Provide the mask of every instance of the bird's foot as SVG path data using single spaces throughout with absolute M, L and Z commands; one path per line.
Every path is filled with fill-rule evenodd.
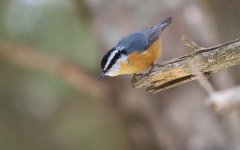
M 149 74 L 153 71 L 154 67 L 154 64 L 152 62 L 151 67 L 147 74 Z
M 133 76 L 133 78 L 141 76 L 139 77 L 142 77 L 145 75 L 143 73 L 134 73 Z
M 138 76 L 144 77 L 148 76 L 153 70 L 154 68 L 154 64 L 152 63 L 150 68 L 148 72 L 144 73 L 135 73 L 134 72 L 133 77 L 138 77 L 136 76 L 140 77 Z
M 148 72 L 144 74 L 144 76 L 148 76 L 153 70 L 154 68 L 154 64 L 152 63 L 150 68 Z

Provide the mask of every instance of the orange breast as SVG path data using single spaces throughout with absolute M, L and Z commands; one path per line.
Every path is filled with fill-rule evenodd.
M 128 61 L 129 62 L 124 62 L 120 64 L 120 68 L 118 74 L 131 74 L 138 73 L 142 72 L 146 70 L 153 64 L 157 61 L 161 54 L 161 41 L 159 37 L 156 41 L 154 41 L 148 49 L 142 52 L 140 52 L 136 51 L 129 55 L 127 59 Z

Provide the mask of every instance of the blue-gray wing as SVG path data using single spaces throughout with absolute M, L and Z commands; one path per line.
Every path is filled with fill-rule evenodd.
M 146 34 L 142 32 L 135 32 L 137 33 L 133 33 L 122 39 L 118 42 L 117 47 L 121 47 L 124 48 L 124 49 L 127 54 L 131 53 L 131 52 L 136 50 L 140 51 L 144 51 L 149 44 L 148 42 L 148 38 Z
M 130 53 L 133 51 L 137 51 L 136 50 L 141 52 L 147 49 L 160 35 L 165 28 L 172 22 L 171 17 L 169 17 L 160 23 L 149 28 L 144 29 L 138 32 L 133 33 L 122 39 L 118 42 L 117 47 L 123 47 L 128 55 Z

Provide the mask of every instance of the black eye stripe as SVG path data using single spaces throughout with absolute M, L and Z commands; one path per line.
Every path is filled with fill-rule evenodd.
M 109 57 L 110 57 L 111 53 L 116 49 L 112 48 L 114 49 L 109 50 L 104 56 L 102 59 L 101 64 L 101 69 L 103 70 L 107 62 Z
M 110 69 L 116 62 L 120 57 L 122 53 L 123 55 L 122 51 L 118 51 L 114 56 L 107 68 L 106 71 Z
M 101 63 L 101 67 L 103 72 L 107 72 L 116 62 L 123 54 L 126 55 L 127 53 L 124 49 L 118 50 L 110 61 L 110 62 L 108 65 L 107 62 L 109 61 L 109 57 L 110 57 L 112 53 L 116 51 L 116 48 L 112 48 L 114 49 L 109 50 L 102 59 Z M 107 68 L 105 69 L 104 69 L 106 66 L 107 64 Z

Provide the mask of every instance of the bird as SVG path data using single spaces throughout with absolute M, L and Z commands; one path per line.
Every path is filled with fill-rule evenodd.
M 130 34 L 127 36 L 119 40 L 116 45 L 107 52 L 103 57 L 101 61 L 101 72 L 97 79 L 100 79 L 105 76 L 112 76 L 110 77 L 126 74 L 137 74 L 147 70 L 148 69 L 152 68 L 154 63 L 160 58 L 162 49 L 161 46 L 161 41 L 160 36 L 163 31 L 168 25 L 172 23 L 172 18 L 168 17 L 159 23 L 150 27 L 141 30 Z

